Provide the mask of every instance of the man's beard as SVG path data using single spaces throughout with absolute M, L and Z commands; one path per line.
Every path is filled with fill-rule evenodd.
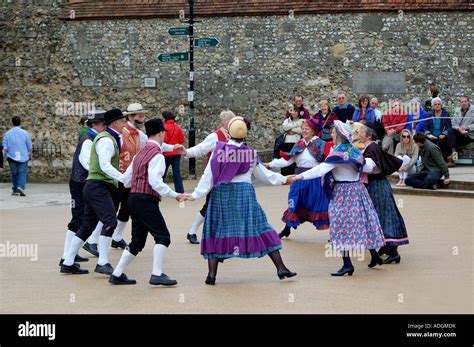
M 144 124 L 144 122 L 140 122 L 135 120 L 136 121 L 133 121 L 134 126 L 139 129 L 142 129 Z

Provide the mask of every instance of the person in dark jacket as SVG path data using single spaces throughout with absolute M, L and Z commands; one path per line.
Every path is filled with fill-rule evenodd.
M 355 111 L 355 107 L 348 102 L 346 93 L 342 91 L 338 93 L 337 98 L 337 104 L 334 108 L 333 111 L 336 115 L 338 119 L 344 123 L 348 120 L 352 120 L 353 115 Z
M 448 185 L 450 181 L 449 176 L 449 170 L 447 165 L 443 159 L 439 147 L 429 141 L 426 141 L 425 135 L 422 133 L 417 133 L 414 137 L 414 141 L 420 148 L 419 152 L 422 160 L 422 166 L 418 173 L 408 176 L 405 181 L 406 184 L 415 188 L 426 189 L 436 189 L 437 183 L 443 175 L 444 177 L 443 184 Z
M 437 97 L 432 100 L 432 104 L 433 110 L 427 114 L 427 119 L 424 125 L 424 133 L 427 139 L 439 146 L 444 159 L 446 161 L 449 154 L 448 151 L 448 145 L 447 138 L 448 132 L 452 127 L 450 116 L 448 112 L 442 107 L 442 103 L 441 98 Z M 428 119 L 434 117 L 434 119 Z

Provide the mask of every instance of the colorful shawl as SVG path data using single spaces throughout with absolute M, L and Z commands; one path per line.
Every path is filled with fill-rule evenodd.
M 223 182 L 231 182 L 233 178 L 237 175 L 246 173 L 257 159 L 255 151 L 244 144 L 240 147 L 222 142 L 217 142 L 211 161 L 211 167 L 213 179 L 213 187 L 214 187 Z

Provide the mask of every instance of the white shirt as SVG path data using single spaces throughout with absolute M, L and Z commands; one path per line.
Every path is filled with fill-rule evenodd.
M 291 130 L 296 134 L 292 135 L 286 134 L 285 139 L 285 143 L 294 143 L 298 142 L 301 137 L 301 131 L 302 133 L 301 127 L 304 121 L 304 120 L 300 118 L 294 121 L 291 117 L 286 119 L 285 120 L 282 125 L 283 131 L 287 132 Z
M 285 176 L 267 169 L 261 164 L 255 162 L 251 168 L 245 173 L 236 176 L 230 181 L 234 183 L 241 182 L 251 183 L 252 174 L 259 180 L 270 185 L 280 185 L 285 184 L 287 180 Z M 213 187 L 213 178 L 211 166 L 211 160 L 210 160 L 199 182 L 192 195 L 193 199 L 198 199 L 210 192 Z M 240 147 L 244 143 L 239 143 L 231 139 L 227 143 Z
M 168 185 L 164 183 L 163 178 L 166 166 L 165 163 L 165 158 L 162 154 L 158 154 L 149 161 L 148 168 L 148 182 L 152 188 L 154 190 L 162 196 L 164 197 L 175 198 L 178 196 L 178 193 L 172 190 Z M 130 188 L 133 174 L 133 167 L 135 158 L 134 158 L 124 174 L 123 183 L 126 188 Z M 147 140 L 158 145 L 161 151 L 162 147 L 158 142 L 152 140 Z
M 99 162 L 100 167 L 103 172 L 110 177 L 120 182 L 123 180 L 123 175 L 111 164 L 111 160 L 115 153 L 114 145 L 112 139 L 108 138 L 109 137 L 105 137 L 97 141 L 95 145 L 96 152 L 98 156 Z M 122 144 L 122 138 L 120 133 L 111 128 L 110 129 L 119 135 Z
M 213 132 L 207 136 L 202 142 L 195 146 L 190 148 L 186 149 L 186 153 L 185 157 L 189 158 L 202 157 L 213 151 L 216 147 L 217 142 L 219 141 L 218 139 L 218 135 L 214 132 Z
M 330 164 L 324 162 L 313 168 L 302 173 L 303 179 L 304 180 L 314 179 L 315 178 L 324 176 L 328 172 L 332 171 L 333 176 L 336 181 L 346 181 L 355 182 L 359 181 L 359 175 L 353 166 L 345 164 Z M 372 159 L 366 157 L 366 162 L 363 168 L 363 172 L 371 172 L 374 167 L 376 166 Z
M 90 158 L 93 141 L 89 139 L 86 139 L 83 143 L 80 150 L 79 157 L 79 161 L 85 170 L 89 171 Z M 89 128 L 94 132 L 97 136 L 97 131 L 92 128 Z
M 283 158 L 277 159 L 273 159 L 269 164 L 269 168 L 281 168 L 289 166 L 296 162 L 297 167 L 307 168 L 311 168 L 319 164 L 319 163 L 311 154 L 307 147 L 301 154 L 294 155 L 290 160 L 286 160 Z M 303 143 L 304 142 L 306 146 L 309 142 L 303 139 Z M 310 141 L 318 138 L 316 135 Z
M 374 111 L 375 117 L 377 121 L 381 121 L 382 117 L 382 114 L 380 110 L 376 109 L 374 109 Z

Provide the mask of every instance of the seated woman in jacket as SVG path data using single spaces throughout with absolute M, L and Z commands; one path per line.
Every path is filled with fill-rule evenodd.
M 419 150 L 418 146 L 414 142 L 412 136 L 411 131 L 407 129 L 403 129 L 401 133 L 400 143 L 397 146 L 395 152 L 395 156 L 403 160 L 403 164 L 399 170 L 399 177 L 400 179 L 396 186 L 406 186 L 405 180 L 408 176 L 408 174 L 412 174 L 416 173 L 416 164 L 418 157 Z
M 359 122 L 363 120 L 365 120 L 369 122 L 375 122 L 376 118 L 374 110 L 370 107 L 369 106 L 369 100 L 368 96 L 364 95 L 359 98 L 358 105 L 359 106 L 355 111 L 353 115 L 352 120 L 354 122 Z
M 423 132 L 425 120 L 423 119 L 427 118 L 427 113 L 421 105 L 420 100 L 416 97 L 411 100 L 411 105 L 410 109 L 408 113 L 408 123 L 405 128 L 411 131 L 412 133 Z
M 440 149 L 442 154 L 445 161 L 447 161 L 448 153 L 448 149 L 447 138 L 448 130 L 452 128 L 451 120 L 449 114 L 442 106 L 442 100 L 438 97 L 432 99 L 432 111 L 428 112 L 427 119 L 424 125 L 424 133 L 427 139 L 437 145 Z M 428 119 L 432 117 L 436 117 L 433 119 Z

